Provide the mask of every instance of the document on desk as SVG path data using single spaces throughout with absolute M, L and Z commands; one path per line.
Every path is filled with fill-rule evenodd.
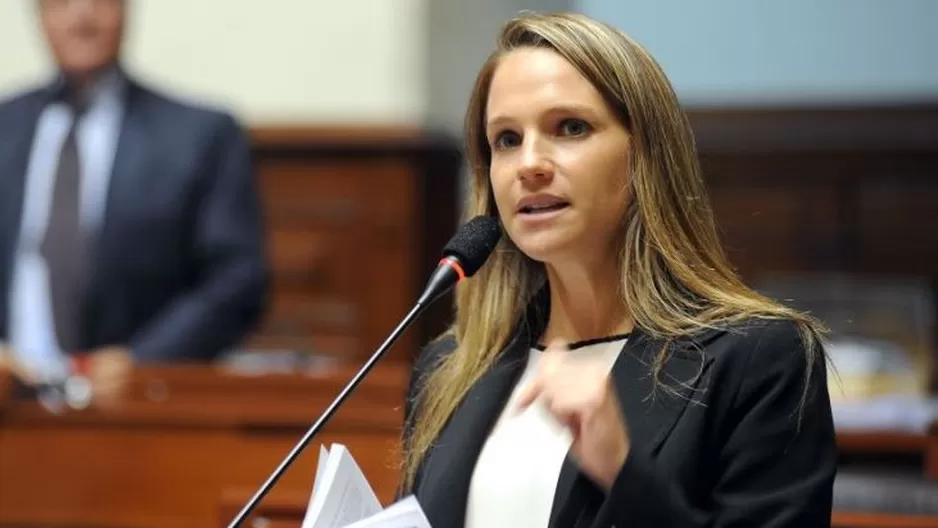
M 357 463 L 343 444 L 332 444 L 328 450 L 321 445 L 312 496 L 301 528 L 432 528 L 415 497 L 409 496 L 384 510 Z

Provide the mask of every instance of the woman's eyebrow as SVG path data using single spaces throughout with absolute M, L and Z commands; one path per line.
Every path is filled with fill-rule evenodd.
M 565 102 L 552 105 L 540 113 L 543 115 L 568 114 L 575 114 L 584 115 L 588 117 L 596 117 L 597 113 L 593 106 L 586 104 L 574 102 Z M 515 121 L 512 117 L 506 114 L 496 114 L 486 122 L 486 127 L 489 128 Z

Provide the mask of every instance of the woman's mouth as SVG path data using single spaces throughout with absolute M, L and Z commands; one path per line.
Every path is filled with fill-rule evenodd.
M 540 205 L 531 205 L 522 207 L 519 212 L 522 214 L 541 214 L 560 210 L 569 206 L 569 203 L 565 202 L 557 202 L 553 203 Z

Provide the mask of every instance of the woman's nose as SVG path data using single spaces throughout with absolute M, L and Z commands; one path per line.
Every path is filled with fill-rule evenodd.
M 537 180 L 552 179 L 554 171 L 554 165 L 551 159 L 548 146 L 541 140 L 535 137 L 528 136 L 521 146 L 518 175 L 519 179 L 526 180 Z

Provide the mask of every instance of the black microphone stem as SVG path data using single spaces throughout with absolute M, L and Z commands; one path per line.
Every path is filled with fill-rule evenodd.
M 305 434 L 234 519 L 227 528 L 236 528 L 247 518 L 288 468 L 344 401 L 399 337 L 412 321 L 428 307 L 430 303 L 417 302 L 414 306 L 377 350 L 357 373 L 320 417 Z

